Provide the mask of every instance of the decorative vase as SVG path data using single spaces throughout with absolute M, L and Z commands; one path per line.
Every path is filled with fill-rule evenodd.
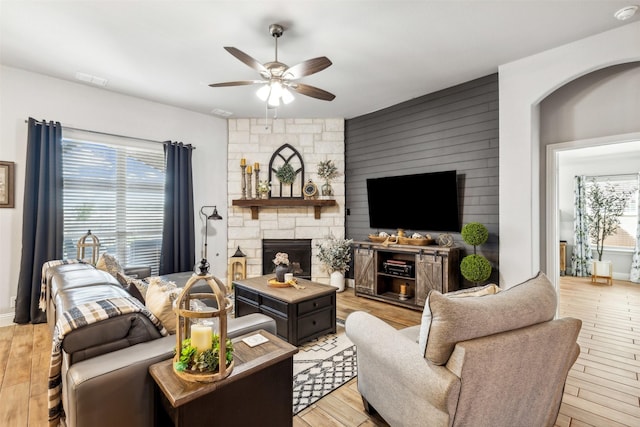
M 329 197 L 333 195 L 333 191 L 329 181 L 326 181 L 321 187 L 321 192 L 322 196 L 324 196 Z
M 340 271 L 334 271 L 331 273 L 330 280 L 330 285 L 335 287 L 337 288 L 337 292 L 341 292 L 345 290 L 345 280 L 344 273 Z
M 276 276 L 276 280 L 281 283 L 285 283 L 285 273 L 289 273 L 289 269 L 288 266 L 284 265 L 277 265 L 275 271 Z
M 268 199 L 269 197 L 269 193 L 267 192 L 261 192 L 260 194 L 260 198 L 263 199 Z

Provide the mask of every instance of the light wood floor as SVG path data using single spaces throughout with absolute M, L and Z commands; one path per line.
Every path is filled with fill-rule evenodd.
M 584 323 L 578 340 L 582 351 L 567 380 L 562 404 L 556 427 L 617 426 L 640 426 L 640 285 L 615 280 L 613 286 L 591 284 L 589 279 L 563 277 L 560 288 L 560 315 L 580 318 Z M 0 328 L 0 425 L 13 427 L 34 426 L 46 426 L 46 385 L 51 341 L 46 324 L 12 326 Z M 356 378 L 293 417 L 294 427 L 324 426 L 345 427 L 368 426 L 387 426 L 379 417 L 370 417 L 363 411 Z M 338 295 L 338 317 L 344 319 L 350 313 L 357 310 L 367 311 L 383 319 L 396 328 L 418 324 L 421 313 L 354 296 L 352 288 Z

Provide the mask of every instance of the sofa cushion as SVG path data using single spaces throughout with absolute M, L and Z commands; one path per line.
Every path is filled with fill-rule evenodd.
M 145 305 L 145 297 L 148 287 L 148 283 L 143 280 L 131 277 L 123 273 L 117 272 L 117 279 L 124 289 L 125 289 L 133 296 Z
M 433 290 L 429 296 L 429 304 L 432 316 L 425 356 L 431 362 L 438 365 L 445 365 L 458 342 L 521 328 L 553 319 L 556 313 L 557 297 L 555 289 L 546 276 L 540 272 L 536 276 L 497 294 L 476 298 L 451 298 Z
M 432 319 L 432 315 L 429 302 L 429 295 L 427 297 L 423 311 L 418 338 L 418 342 L 421 354 L 424 356 L 426 351 L 427 343 Z M 497 285 L 493 284 L 481 286 L 455 291 L 443 295 L 450 298 L 471 297 L 478 297 L 497 293 L 501 290 Z
M 124 270 L 118 261 L 116 257 L 106 252 L 100 255 L 95 267 L 99 270 L 105 271 L 112 275 L 115 278 L 117 278 L 117 272 L 124 273 Z
M 174 334 L 176 330 L 176 314 L 174 310 L 174 303 L 177 299 L 180 293 L 181 289 L 176 287 L 175 283 L 164 281 L 157 277 L 150 277 L 149 284 L 145 298 L 145 304 L 150 311 L 158 318 L 170 334 Z

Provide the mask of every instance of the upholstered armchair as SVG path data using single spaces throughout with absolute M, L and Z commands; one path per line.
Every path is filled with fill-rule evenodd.
M 358 386 L 367 413 L 378 412 L 391 426 L 553 426 L 558 415 L 567 374 L 581 351 L 576 341 L 582 321 L 571 318 L 555 319 L 557 302 L 555 289 L 543 273 L 504 291 L 493 285 L 445 294 L 433 290 L 429 295 L 420 325 L 400 330 L 365 312 L 354 312 L 346 318 L 346 334 L 357 347 Z

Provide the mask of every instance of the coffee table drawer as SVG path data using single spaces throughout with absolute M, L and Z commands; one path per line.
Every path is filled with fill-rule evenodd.
M 326 309 L 298 319 L 298 343 L 319 335 L 323 335 L 331 331 L 335 332 L 334 326 L 335 316 L 335 311 L 332 309 Z
M 244 288 L 238 285 L 235 289 L 236 296 L 238 296 L 252 301 L 256 303 L 257 305 L 259 302 L 259 295 L 258 293 Z
M 278 313 L 282 316 L 286 318 L 287 317 L 288 309 L 287 311 L 288 305 L 286 302 L 269 297 L 270 296 L 261 295 L 261 300 L 260 307 L 266 307 L 270 310 Z
M 306 301 L 300 302 L 298 305 L 298 315 L 303 315 L 314 311 L 319 310 L 330 307 L 334 305 L 333 301 L 336 295 L 327 295 L 325 296 L 316 298 Z

